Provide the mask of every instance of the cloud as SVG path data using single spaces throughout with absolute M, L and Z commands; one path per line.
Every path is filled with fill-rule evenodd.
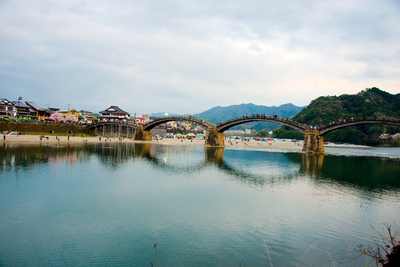
M 15 100 L 20 96 L 40 104 L 64 108 L 70 103 L 73 108 L 99 111 L 115 104 L 130 112 L 147 112 L 198 113 L 214 106 L 247 103 L 278 105 L 290 102 L 302 106 L 321 95 L 349 93 L 356 93 L 365 88 L 375 86 L 392 93 L 399 93 L 400 77 L 399 55 L 400 31 L 399 5 L 397 1 L 310 1 L 306 3 L 297 1 L 137 1 L 22 1 L 15 0 L 0 2 L 0 80 L 1 96 Z

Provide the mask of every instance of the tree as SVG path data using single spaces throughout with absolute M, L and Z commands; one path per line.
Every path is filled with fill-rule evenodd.
M 49 120 L 50 119 L 56 122 L 60 122 L 64 120 L 64 116 L 60 113 L 57 112 L 53 113 L 49 116 Z
M 66 117 L 65 115 L 64 121 L 69 122 L 77 122 L 77 117 L 76 116 L 68 115 Z
M 400 266 L 400 243 L 399 238 L 400 236 L 399 227 L 395 224 L 394 228 L 393 226 L 388 224 L 384 224 L 384 228 L 386 228 L 387 233 L 383 232 L 376 231 L 371 225 L 371 227 L 378 235 L 382 239 L 382 243 L 375 242 L 377 248 L 373 248 L 370 244 L 366 247 L 362 246 L 363 245 L 358 246 L 356 250 L 362 255 L 366 255 L 371 257 L 375 260 L 377 264 L 381 264 L 382 266 L 391 267 Z
M 262 137 L 266 137 L 267 135 L 267 131 L 265 130 L 261 130 L 258 132 L 258 136 Z

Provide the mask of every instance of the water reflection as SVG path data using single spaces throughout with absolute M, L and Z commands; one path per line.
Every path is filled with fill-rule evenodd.
M 323 167 L 324 155 L 325 154 L 310 154 L 306 153 L 308 154 L 302 154 L 302 167 L 301 169 L 302 173 L 307 174 L 311 174 L 315 176 L 321 171 Z
M 7 145 L 0 149 L 0 167 L 2 172 L 10 170 L 28 169 L 32 166 L 39 164 L 57 164 L 63 162 L 71 163 L 73 164 L 79 160 L 86 160 L 90 159 L 90 153 L 80 147 L 41 145 L 25 145 L 14 144 L 10 145 Z
M 340 184 L 350 185 L 368 190 L 372 190 L 386 188 L 400 188 L 400 165 L 398 160 L 381 158 L 365 157 L 326 156 L 324 160 L 323 165 L 315 177 L 317 181 L 333 180 Z
M 35 165 L 46 164 L 59 164 L 63 162 L 70 164 L 89 161 L 95 156 L 105 168 L 116 169 L 131 161 L 144 160 L 156 168 L 168 172 L 177 172 L 189 175 L 210 167 L 217 168 L 228 176 L 243 183 L 261 186 L 278 181 L 282 182 L 305 176 L 311 177 L 317 183 L 333 183 L 370 191 L 392 188 L 399 189 L 400 165 L 396 160 L 367 157 L 355 157 L 312 155 L 297 153 L 283 153 L 260 151 L 226 150 L 222 148 L 208 148 L 143 144 L 121 144 L 105 144 L 64 146 L 56 145 L 9 145 L 0 149 L 0 168 L 2 172 L 23 170 Z
M 91 155 L 96 155 L 98 159 L 99 159 L 103 166 L 110 169 L 116 169 L 122 166 L 129 161 L 134 160 L 138 158 L 142 158 L 149 154 L 151 144 L 121 144 L 123 143 L 115 144 L 109 144 L 103 143 L 95 145 L 91 146 L 87 146 L 85 149 L 89 151 Z

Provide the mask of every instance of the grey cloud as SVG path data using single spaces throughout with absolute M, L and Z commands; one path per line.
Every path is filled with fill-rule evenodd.
M 231 104 L 260 101 L 274 105 L 292 102 L 298 105 L 305 105 L 325 91 L 312 91 L 308 81 L 318 78 L 331 85 L 330 92 L 339 86 L 332 84 L 333 77 L 357 92 L 361 89 L 356 87 L 369 77 L 386 84 L 388 79 L 398 79 L 393 74 L 399 72 L 400 19 L 398 2 L 364 1 L 278 1 L 127 1 L 117 0 L 113 1 L 2 1 L 0 11 L 0 88 L 10 88 L 19 94 L 49 98 L 43 101 L 61 105 L 68 101 L 89 109 L 99 110 L 108 105 L 128 105 L 126 109 L 164 111 L 181 113 L 200 112 L 221 101 Z M 275 94 L 277 88 L 289 96 L 285 98 Z M 297 95 L 293 92 L 302 90 L 308 93 Z M 152 102 L 143 101 L 151 94 Z M 391 91 L 397 88 L 381 88 Z M 209 95 L 216 95 L 215 99 L 210 99 Z M 244 90 L 253 94 L 243 94 Z

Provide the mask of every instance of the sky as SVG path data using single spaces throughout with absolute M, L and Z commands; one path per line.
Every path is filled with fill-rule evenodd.
M 0 0 L 0 98 L 6 98 L 12 101 L 22 97 L 24 101 L 32 101 L 43 107 L 69 108 L 98 112 L 115 105 L 132 114 L 167 112 L 179 114 L 196 114 L 216 106 L 226 106 L 244 103 L 253 103 L 257 105 L 276 106 L 289 103 L 299 106 L 305 106 L 318 96 L 355 94 L 366 88 L 376 87 L 393 94 L 400 93 L 400 0 L 308 1 L 265 0 L 261 1 L 213 0 L 192 1 L 188 0 L 112 0 L 70 0 L 66 1 L 42 0 Z

